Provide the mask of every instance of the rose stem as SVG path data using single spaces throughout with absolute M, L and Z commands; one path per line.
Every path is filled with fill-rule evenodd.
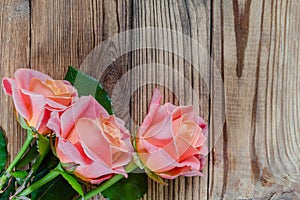
M 33 192 L 35 190 L 47 183 L 54 179 L 55 178 L 59 175 L 60 175 L 60 172 L 56 169 L 59 169 L 60 165 L 60 163 L 55 169 L 50 172 L 45 176 L 37 181 L 17 195 L 20 197 L 25 196 L 26 196 Z
M 15 158 L 9 166 L 5 172 L 0 179 L 0 190 L 2 190 L 2 188 L 6 182 L 7 178 L 9 178 L 11 172 L 15 166 L 19 161 L 22 157 L 25 152 L 26 152 L 32 141 L 34 137 L 33 138 L 32 130 L 28 129 L 27 132 L 27 137 L 21 149 Z
M 120 180 L 125 176 L 119 174 L 114 176 L 102 184 L 100 185 L 96 188 L 92 190 L 85 194 L 84 199 L 88 200 L 89 199 L 104 191 L 105 190 Z M 129 173 L 133 171 L 133 170 L 137 168 L 137 166 L 131 162 L 126 168 L 126 172 Z M 81 198 L 76 199 L 79 200 L 81 200 Z

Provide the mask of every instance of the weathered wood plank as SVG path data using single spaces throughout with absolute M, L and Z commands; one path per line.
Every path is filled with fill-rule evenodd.
M 52 76 L 57 79 L 62 79 L 67 70 L 68 65 L 74 65 L 76 67 L 80 66 L 81 62 L 94 46 L 93 21 L 92 11 L 93 7 L 92 1 L 86 1 L 84 4 L 79 1 L 32 1 L 31 26 L 32 43 L 31 52 L 31 62 L 32 68 L 39 70 Z
M 134 68 L 146 64 L 150 64 L 138 72 L 140 79 L 144 79 L 148 84 L 142 86 L 137 90 L 133 99 L 134 103 L 133 107 L 133 111 L 137 123 L 140 124 L 147 112 L 153 88 L 159 87 L 164 97 L 164 102 L 170 101 L 178 104 L 178 99 L 183 100 L 179 103 L 188 105 L 195 104 L 196 110 L 208 120 L 208 108 L 209 104 L 208 97 L 208 90 L 201 76 L 209 76 L 209 74 L 199 74 L 195 68 L 205 60 L 209 67 L 210 33 L 210 1 L 161 1 L 159 0 L 151 1 L 133 0 L 133 28 L 155 27 L 172 29 L 184 34 L 193 39 L 209 54 L 205 58 L 198 48 L 194 53 L 189 47 L 193 41 L 183 41 L 181 36 L 174 33 L 170 34 L 167 32 L 157 30 L 157 34 L 153 35 L 148 35 L 147 31 L 142 32 L 138 38 L 134 38 L 133 45 L 144 49 L 133 52 L 132 57 L 132 64 Z M 181 177 L 175 180 L 166 181 L 170 184 L 166 187 L 149 180 L 149 189 L 145 199 L 207 199 L 207 191 L 208 173 L 206 168 L 204 172 L 204 177 L 185 178 Z M 186 59 L 190 54 L 194 55 L 193 59 L 197 66 L 192 66 Z M 161 42 L 166 46 L 171 46 L 171 52 L 164 51 L 160 49 Z M 197 91 L 196 95 L 192 96 L 186 95 L 193 90 Z M 187 82 L 186 84 L 178 74 L 186 78 Z M 154 46 L 154 49 L 145 49 L 146 46 Z M 183 52 L 184 58 L 179 56 L 180 52 Z M 170 71 L 166 66 L 171 67 Z M 153 80 L 153 84 L 149 83 Z
M 84 72 L 100 80 L 111 95 L 114 84 L 126 70 L 127 71 L 127 64 L 128 60 L 126 56 L 119 59 L 110 66 L 110 71 L 108 71 L 101 77 L 98 72 L 97 63 L 97 59 L 82 65 L 82 63 L 93 49 L 103 41 L 113 36 L 119 32 L 129 29 L 130 6 L 129 1 L 92 0 L 88 1 L 74 0 L 76 1 L 62 1 L 58 0 L 52 1 L 46 1 L 32 0 L 31 30 L 32 34 L 31 57 L 31 64 L 32 68 L 39 70 L 53 76 L 54 78 L 59 79 L 63 78 L 66 72 L 68 65 L 72 65 Z
M 30 61 L 29 57 L 30 51 L 30 21 L 29 2 L 21 0 L 11 0 L 9 1 L 1 1 L 0 4 L 0 45 L 1 43 L 0 52 L 0 80 L 4 77 L 13 77 L 14 71 L 19 68 L 24 67 L 30 67 Z M 18 152 L 26 136 L 16 121 L 12 99 L 5 95 L 1 87 L 0 92 L 1 99 L 0 104 L 0 110 L 1 114 L 0 121 L 0 125 L 5 130 L 8 144 L 8 152 L 10 157 L 9 162 L 13 159 Z
M 229 1 L 215 0 L 213 4 L 213 54 L 214 60 L 223 72 L 225 89 L 226 122 L 222 139 L 215 148 L 212 157 L 212 174 L 210 184 L 210 198 L 235 199 L 299 199 L 299 171 L 300 151 L 298 143 L 300 138 L 299 131 L 299 95 L 299 42 L 298 38 L 299 32 L 299 11 L 300 5 L 298 1 Z
M 206 73 L 200 74 L 195 71 L 195 66 L 208 64 L 206 56 L 198 52 L 199 56 L 193 57 L 194 66 L 187 62 L 187 58 L 176 55 L 184 48 L 185 56 L 191 55 L 188 45 L 191 41 L 182 42 L 175 34 L 160 34 L 149 37 L 143 33 L 136 38 L 129 38 L 125 42 L 136 47 L 159 42 L 161 38 L 172 46 L 172 52 L 146 49 L 136 51 L 117 58 L 101 77 L 101 70 L 97 65 L 97 58 L 82 64 L 86 57 L 98 44 L 117 33 L 133 28 L 147 27 L 152 26 L 173 29 L 184 33 L 199 43 L 208 54 L 212 46 L 213 61 L 223 74 L 225 88 L 225 104 L 226 120 L 222 139 L 215 134 L 211 135 L 212 144 L 217 141 L 204 172 L 205 176 L 201 178 L 181 178 L 168 182 L 170 186 L 164 187 L 150 181 L 148 195 L 143 199 L 299 199 L 300 164 L 299 133 L 300 118 L 299 113 L 300 104 L 299 37 L 300 4 L 297 0 L 261 1 L 227 1 L 221 0 L 205 1 L 162 1 L 158 0 L 150 1 L 133 0 L 123 1 L 98 0 L 82 1 L 40 1 L 36 0 L 28 1 L 11 0 L 0 2 L 0 11 L 1 77 L 11 76 L 18 67 L 29 67 L 42 71 L 58 79 L 63 78 L 68 65 L 72 65 L 101 80 L 110 95 L 119 78 L 129 70 L 142 64 L 158 63 L 171 67 L 171 71 L 165 68 L 161 71 L 159 66 L 138 71 L 139 79 L 154 80 L 154 84 L 144 85 L 133 94 L 130 112 L 136 124 L 140 124 L 147 111 L 153 88 L 158 86 L 163 93 L 165 101 L 188 104 L 199 104 L 196 108 L 206 120 L 212 119 L 211 130 L 214 134 L 214 112 L 209 104 L 208 91 L 204 79 Z M 19 126 L 11 114 L 13 110 L 12 101 L 1 92 L 1 115 L 0 124 L 7 133 L 9 154 L 14 158 L 24 139 Z M 113 54 L 118 53 L 119 49 L 112 44 L 107 50 Z M 188 80 L 187 84 L 172 70 L 176 70 Z M 188 95 L 193 89 L 199 92 L 190 96 Z M 116 112 L 121 117 L 128 113 Z M 122 99 L 119 99 L 118 104 L 122 105 Z M 209 28 L 213 28 L 211 37 Z

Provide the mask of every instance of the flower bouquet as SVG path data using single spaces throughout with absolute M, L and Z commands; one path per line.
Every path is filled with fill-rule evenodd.
M 147 176 L 160 183 L 165 185 L 164 179 L 173 179 L 179 176 L 202 176 L 201 170 L 203 169 L 207 153 L 207 126 L 201 117 L 194 112 L 192 106 L 176 106 L 170 103 L 160 104 L 161 96 L 158 89 L 154 90 L 148 113 L 137 131 L 131 133 L 125 126 L 124 121 L 114 115 L 110 98 L 98 81 L 70 66 L 64 80 L 54 80 L 50 77 L 40 72 L 29 69 L 18 69 L 15 73 L 13 78 L 3 78 L 2 85 L 6 94 L 12 97 L 19 123 L 27 132 L 27 137 L 20 151 L 11 163 L 5 168 L 7 160 L 6 145 L 2 129 L 0 135 L 0 172 L 0 199 L 89 199 L 100 193 L 108 199 L 140 199 L 147 191 Z

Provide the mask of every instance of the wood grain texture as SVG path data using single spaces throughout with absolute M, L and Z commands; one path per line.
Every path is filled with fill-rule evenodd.
M 22 67 L 29 67 L 30 63 L 30 57 L 29 59 L 30 50 L 29 46 L 30 40 L 29 32 L 30 28 L 30 24 L 29 17 L 30 19 L 29 5 L 28 1 L 16 0 L 10 1 L 0 1 L 0 41 L 1 46 L 0 51 L 0 78 L 7 77 L 12 77 L 15 70 Z M 6 133 L 6 137 L 9 145 L 7 146 L 10 158 L 9 157 L 10 162 L 16 155 L 26 136 L 16 121 L 16 117 L 12 114 L 14 111 L 13 103 L 12 99 L 5 95 L 3 90 L 1 88 L 0 93 L 1 98 L 0 107 L 1 112 L 0 125 Z
M 79 0 L 73 1 L 62 1 L 58 0 L 52 1 L 45 1 L 33 0 L 31 3 L 31 42 L 31 64 L 32 68 L 36 69 L 48 74 L 57 79 L 62 79 L 66 72 L 68 65 L 71 65 L 90 75 L 98 79 L 102 78 L 101 81 L 110 94 L 114 83 L 119 77 L 118 71 L 127 71 L 127 65 L 112 65 L 111 70 L 102 77 L 97 76 L 97 66 L 89 65 L 80 66 L 86 57 L 98 44 L 121 31 L 128 29 L 129 5 L 128 1 L 114 1 L 106 0 L 100 1 L 96 0 L 84 1 Z M 118 62 L 123 63 L 122 60 Z M 100 198 L 99 196 L 94 199 Z
M 207 121 L 208 117 L 209 101 L 206 86 L 198 72 L 193 68 L 198 66 L 193 66 L 184 59 L 178 55 L 183 48 L 186 54 L 191 54 L 189 47 L 191 41 L 181 41 L 178 35 L 157 31 L 157 34 L 151 37 L 145 32 L 133 41 L 133 46 L 148 46 L 151 44 L 157 48 L 140 50 L 132 53 L 132 65 L 136 67 L 145 64 L 149 64 L 148 68 L 139 71 L 139 77 L 149 82 L 152 80 L 156 83 L 161 84 L 148 84 L 138 89 L 134 98 L 133 112 L 137 120 L 140 125 L 147 112 L 153 89 L 159 86 L 163 96 L 163 102 L 168 102 L 178 103 L 178 98 L 183 99 L 182 104 L 187 105 L 191 105 L 196 102 L 201 102 L 196 106 L 196 112 L 200 112 Z M 155 27 L 160 28 L 168 28 L 184 34 L 198 42 L 209 54 L 210 46 L 210 1 L 163 1 L 157 0 L 151 1 L 135 0 L 133 3 L 133 28 Z M 207 193 L 208 171 L 204 169 L 204 177 L 185 178 L 181 177 L 174 180 L 166 181 L 169 185 L 165 187 L 159 184 L 149 180 L 149 189 L 145 199 L 207 199 Z M 167 46 L 172 45 L 172 52 L 167 52 L 158 48 L 162 42 Z M 201 57 L 199 53 L 194 52 L 196 64 L 207 58 Z M 183 95 L 193 88 L 198 93 L 194 96 L 189 96 Z M 173 72 L 176 71 L 188 80 L 187 84 Z M 169 66 L 172 70 L 169 70 L 162 65 Z M 191 84 L 191 88 L 187 87 Z
M 17 68 L 26 67 L 39 70 L 57 79 L 63 78 L 69 64 L 99 79 L 111 96 L 117 82 L 126 72 L 144 64 L 150 64 L 147 69 L 138 71 L 138 79 L 149 81 L 154 80 L 154 84 L 143 85 L 137 91 L 128 91 L 133 93 L 129 107 L 133 123 L 127 123 L 133 129 L 135 124 L 140 124 L 147 112 L 153 88 L 158 87 L 163 94 L 164 102 L 169 101 L 174 103 L 193 104 L 196 109 L 207 121 L 211 120 L 210 135 L 211 144 L 215 143 L 204 171 L 204 177 L 183 178 L 167 181 L 169 185 L 164 187 L 150 180 L 148 193 L 143 199 L 300 199 L 300 133 L 300 71 L 299 64 L 300 2 L 296 0 L 261 1 L 255 0 L 148 0 L 90 0 L 86 1 L 74 0 L 70 1 L 64 0 L 41 1 L 37 0 L 6 0 L 0 2 L 0 42 L 1 46 L 0 57 L 0 78 L 7 76 L 11 77 Z M 172 53 L 156 49 L 143 49 L 134 51 L 117 58 L 103 73 L 97 64 L 97 57 L 82 64 L 91 51 L 102 42 L 118 33 L 131 29 L 144 27 L 152 27 L 169 28 L 183 33 L 197 42 L 213 59 L 213 63 L 199 50 L 191 53 L 192 49 L 184 49 L 185 55 L 193 54 L 194 66 L 178 55 L 183 47 L 189 47 L 191 40 L 182 42 L 175 33 L 148 36 L 145 32 L 133 38 L 129 34 L 124 42 L 133 47 L 140 47 L 158 42 L 162 39 L 172 46 Z M 6 132 L 9 153 L 13 158 L 20 148 L 24 138 L 21 130 L 14 117 L 12 100 L 0 90 L 0 106 L 1 112 L 0 125 Z M 225 108 L 226 119 L 221 139 L 215 132 L 214 112 L 213 95 L 209 96 L 208 86 L 214 87 L 213 67 L 203 74 L 198 74 L 194 67 L 206 65 L 218 67 L 224 80 L 224 100 L 220 102 Z M 120 49 L 112 43 L 108 45 L 107 52 L 117 55 Z M 207 85 L 202 77 L 211 78 L 211 85 Z M 161 65 L 170 66 L 171 71 L 166 68 L 161 71 Z M 136 79 L 131 79 L 130 84 L 138 83 Z M 119 117 L 128 116 L 120 111 Z M 188 82 L 182 81 L 179 75 L 183 76 Z M 115 102 L 122 105 L 122 98 Z M 190 96 L 192 89 L 198 92 Z
M 299 164 L 300 158 L 298 141 L 300 136 L 299 131 L 299 86 L 299 42 L 298 38 L 299 32 L 299 1 L 234 1 L 230 2 L 219 0 L 215 0 L 213 4 L 213 52 L 214 60 L 223 72 L 225 91 L 226 121 L 224 129 L 223 139 L 212 154 L 213 160 L 210 190 L 210 196 L 213 200 L 217 198 L 228 199 L 299 199 Z

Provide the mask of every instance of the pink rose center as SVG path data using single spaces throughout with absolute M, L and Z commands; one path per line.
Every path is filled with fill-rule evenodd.
M 114 121 L 113 116 L 111 116 L 107 118 L 103 118 L 100 116 L 97 120 L 97 121 L 99 125 L 102 129 L 103 132 L 109 140 L 111 144 L 118 147 L 121 145 L 120 142 L 122 139 L 122 135 L 119 128 L 115 125 Z
M 40 79 L 34 78 L 30 81 L 30 83 L 29 90 L 32 92 L 43 95 L 45 97 L 53 101 L 65 106 L 69 106 L 72 102 L 72 91 L 70 91 L 66 84 L 61 80 L 47 80 L 43 83 Z
M 59 80 L 46 80 L 45 83 L 52 91 L 56 97 L 57 96 L 71 97 L 72 94 L 64 83 L 63 81 Z
M 34 78 L 30 81 L 29 91 L 36 93 L 39 93 L 46 97 L 54 97 L 52 96 L 61 97 L 70 97 L 72 96 L 72 92 L 70 92 L 68 88 L 62 80 L 47 80 L 44 82 L 43 83 L 40 79 Z
M 79 119 L 75 124 L 75 125 L 68 135 L 67 138 L 72 144 L 77 145 L 79 141 L 79 135 L 78 131 L 81 131 L 86 130 L 95 132 L 95 134 L 102 134 L 108 141 L 108 142 L 114 146 L 119 147 L 121 146 L 122 137 L 122 133 L 121 133 L 119 128 L 113 123 L 114 121 L 113 117 L 103 118 L 103 116 L 99 116 L 97 119 L 83 118 Z M 92 124 L 93 128 L 91 126 Z

